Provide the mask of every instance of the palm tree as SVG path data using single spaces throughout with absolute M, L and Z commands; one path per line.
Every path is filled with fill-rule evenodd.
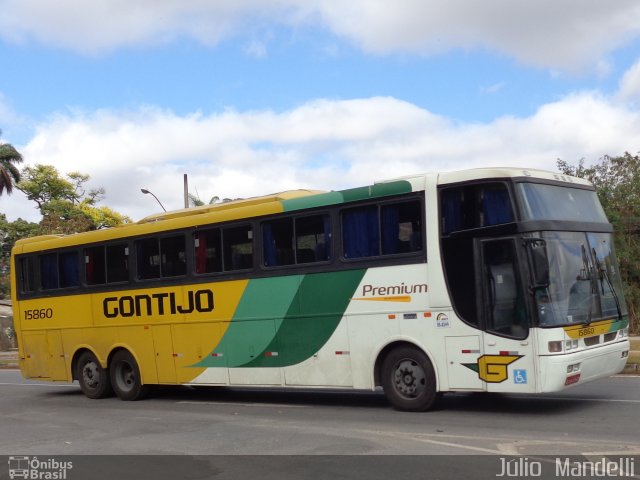
M 10 144 L 6 144 L 0 143 L 0 197 L 6 189 L 6 194 L 11 194 L 13 190 L 14 185 L 18 183 L 20 179 L 20 170 L 14 165 L 23 161 L 22 155 Z
M 190 205 L 196 207 L 205 205 L 204 201 L 200 199 L 199 195 L 196 193 L 195 195 L 190 193 L 188 195 Z M 213 196 L 209 201 L 209 205 L 215 204 L 219 201 L 219 197 L 217 196 Z

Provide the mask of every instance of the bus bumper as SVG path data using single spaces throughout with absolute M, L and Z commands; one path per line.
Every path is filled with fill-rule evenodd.
M 553 392 L 562 390 L 570 386 L 584 383 L 616 374 L 622 371 L 627 361 L 629 349 L 629 340 L 597 347 L 577 352 L 543 356 L 539 357 L 540 363 L 540 393 Z

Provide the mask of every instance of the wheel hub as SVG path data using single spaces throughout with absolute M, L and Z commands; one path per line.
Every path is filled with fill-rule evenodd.
M 100 379 L 100 375 L 98 370 L 98 366 L 93 362 L 88 362 L 90 363 L 85 364 L 83 368 L 83 379 L 85 384 L 90 387 L 95 388 L 99 383 Z
M 406 359 L 398 362 L 394 374 L 394 383 L 397 391 L 403 396 L 413 398 L 419 395 L 425 388 L 426 383 L 425 374 L 421 366 L 414 361 Z

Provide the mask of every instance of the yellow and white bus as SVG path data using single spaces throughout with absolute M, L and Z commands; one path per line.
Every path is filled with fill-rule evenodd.
M 88 398 L 101 398 L 114 393 L 123 400 L 141 399 L 152 384 L 375 389 L 381 385 L 392 406 L 404 410 L 428 410 L 442 392 L 462 391 L 535 393 L 556 391 L 622 371 L 629 351 L 628 317 L 612 240 L 612 231 L 591 184 L 581 179 L 535 170 L 496 168 L 411 176 L 348 190 L 325 192 L 301 190 L 153 215 L 134 224 L 68 236 L 45 236 L 18 241 L 12 252 L 12 293 L 21 371 L 26 378 L 78 383 Z

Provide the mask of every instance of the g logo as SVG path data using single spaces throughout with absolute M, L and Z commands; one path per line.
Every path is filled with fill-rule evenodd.
M 462 364 L 465 366 L 477 372 L 480 379 L 488 383 L 500 383 L 508 379 L 508 366 L 523 356 L 519 355 L 484 355 L 478 358 L 478 362 L 475 364 Z

